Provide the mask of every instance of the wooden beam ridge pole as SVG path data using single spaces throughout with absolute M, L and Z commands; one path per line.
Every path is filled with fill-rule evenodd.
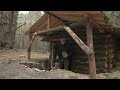
M 37 32 L 37 34 L 44 34 L 50 32 L 59 31 L 64 29 L 64 26 L 60 26 L 53 28 L 41 31 Z M 86 22 L 85 21 L 83 22 L 78 22 L 70 24 L 69 27 L 72 28 L 79 26 L 82 26 L 84 22 L 85 24 Z
M 34 41 L 37 34 L 36 32 L 35 32 L 31 39 L 31 40 L 28 46 L 27 50 L 28 52 L 31 47 L 33 43 L 33 41 Z
M 64 28 L 75 41 L 84 52 L 88 55 L 92 54 L 93 53 L 94 53 L 82 40 L 72 31 L 70 27 L 64 26 Z
M 96 79 L 96 66 L 95 57 L 94 53 L 90 54 L 88 56 L 89 65 L 90 75 L 91 80 L 92 79 Z M 92 49 L 94 52 L 93 45 L 93 34 L 91 24 L 89 20 L 86 26 L 87 42 L 87 44 L 91 50 Z

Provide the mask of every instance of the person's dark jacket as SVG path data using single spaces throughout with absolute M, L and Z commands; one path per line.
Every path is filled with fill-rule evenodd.
M 59 59 L 63 59 L 62 52 L 65 51 L 68 53 L 68 57 L 69 59 L 72 55 L 72 50 L 73 52 L 72 48 L 73 49 L 71 44 L 69 43 L 64 43 L 66 44 L 62 45 L 61 44 L 57 46 L 56 51 L 57 56 L 58 54 Z

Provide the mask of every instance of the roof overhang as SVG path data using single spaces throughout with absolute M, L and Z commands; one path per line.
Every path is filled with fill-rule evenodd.
M 71 22 L 69 23 L 74 22 L 84 22 L 82 21 L 87 19 L 85 18 L 89 18 L 87 17 L 91 18 L 92 21 L 95 26 L 100 29 L 107 29 L 111 27 L 111 25 L 107 23 L 107 19 L 106 21 L 105 16 L 103 13 L 104 12 L 98 11 L 45 11 L 45 13 L 31 28 L 24 34 L 29 35 L 31 33 L 37 32 L 45 30 L 47 30 L 47 25 L 48 15 L 51 15 L 50 26 L 50 28 L 54 28 L 65 24 L 67 21 L 68 23 Z

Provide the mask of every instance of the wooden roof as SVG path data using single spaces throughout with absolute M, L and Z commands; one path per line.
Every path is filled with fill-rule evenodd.
M 80 21 L 84 18 L 86 14 L 90 16 L 96 23 L 100 25 L 104 28 L 108 27 L 106 26 L 111 26 L 106 22 L 108 21 L 104 18 L 106 18 L 103 12 L 99 11 L 52 11 L 50 12 L 61 18 L 64 20 L 69 21 Z M 48 14 L 46 13 L 32 26 L 31 27 L 26 33 L 27 34 L 37 32 L 41 30 L 46 30 L 47 28 L 48 19 L 47 21 L 48 18 Z M 52 16 L 51 15 L 50 28 L 53 28 L 63 24 L 63 22 Z

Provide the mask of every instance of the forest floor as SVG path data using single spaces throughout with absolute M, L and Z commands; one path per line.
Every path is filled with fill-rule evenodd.
M 7 50 L 3 51 L 0 51 L 0 79 L 89 79 L 89 75 L 84 74 L 80 74 L 65 70 L 58 69 L 58 70 L 47 71 L 41 70 L 34 68 L 30 68 L 23 66 L 25 65 L 20 64 L 20 62 L 27 61 L 28 61 L 27 56 L 27 52 L 25 51 L 19 51 L 17 52 L 13 50 Z M 120 71 L 115 71 L 111 73 L 105 73 L 97 74 L 97 78 L 100 79 L 119 79 L 120 77 Z M 48 58 L 49 54 L 43 54 L 35 52 L 32 52 L 32 53 L 31 57 L 33 61 L 34 61 L 40 58 L 41 60 L 47 58 Z

